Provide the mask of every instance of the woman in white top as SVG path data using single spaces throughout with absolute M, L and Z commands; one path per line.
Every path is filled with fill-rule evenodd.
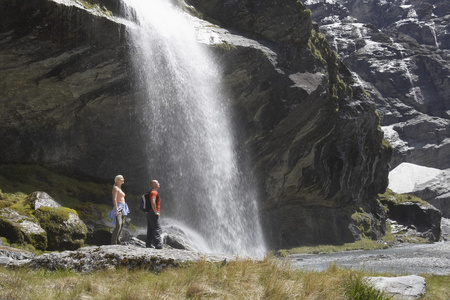
M 115 225 L 112 235 L 111 243 L 112 245 L 121 244 L 120 237 L 122 230 L 125 217 L 130 212 L 128 207 L 125 201 L 125 194 L 122 190 L 121 187 L 124 182 L 124 177 L 121 175 L 117 175 L 115 178 L 115 183 L 112 190 L 112 199 L 114 207 L 108 214 L 108 218 L 112 219 L 112 224 Z

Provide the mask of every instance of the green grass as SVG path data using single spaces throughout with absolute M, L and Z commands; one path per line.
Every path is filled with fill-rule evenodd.
M 9 269 L 0 266 L 0 299 L 31 299 L 35 300 L 68 299 L 268 299 L 318 299 L 348 300 L 353 299 L 389 299 L 389 297 L 367 285 L 363 278 L 367 276 L 376 276 L 376 274 L 355 270 L 341 269 L 334 264 L 323 272 L 314 272 L 292 267 L 287 260 L 282 261 L 269 256 L 262 261 L 242 260 L 232 260 L 222 267 L 220 263 L 210 263 L 204 260 L 183 265 L 177 268 L 166 269 L 157 274 L 146 270 L 129 270 L 125 268 L 101 270 L 90 273 L 79 273 L 68 270 L 48 271 L 40 269 L 32 270 L 21 268 Z M 439 300 L 448 299 L 449 276 L 426 276 L 427 294 L 422 300 Z
M 382 291 L 376 289 L 371 286 L 366 284 L 363 277 L 358 274 L 351 274 L 344 282 L 344 292 L 346 296 L 350 299 L 361 300 L 385 300 L 393 298 L 388 296 Z
M 85 220 L 91 218 L 92 211 L 97 211 L 108 221 L 106 215 L 112 206 L 109 196 L 111 192 L 112 184 L 82 180 L 63 175 L 60 173 L 35 165 L 5 164 L 7 165 L 0 165 L 0 202 L 0 208 L 10 207 L 25 215 L 30 215 L 30 208 L 26 203 L 27 198 L 32 192 L 39 191 L 43 191 L 50 195 L 56 202 L 65 207 L 71 208 L 76 210 L 81 219 Z
M 282 249 L 277 251 L 277 255 L 286 256 L 292 254 L 305 254 L 309 253 L 313 254 L 324 253 L 330 253 L 346 251 L 357 250 L 367 250 L 384 249 L 389 247 L 382 243 L 378 243 L 368 238 L 362 238 L 361 240 L 351 243 L 346 243 L 342 245 L 327 245 L 307 246 L 299 247 L 288 249 Z
M 429 206 L 429 203 L 413 195 L 407 194 L 398 194 L 389 189 L 386 189 L 386 192 L 383 194 L 379 194 L 379 200 L 383 202 L 383 201 L 387 201 L 394 202 L 398 204 L 409 202 L 423 204 L 421 205 Z
M 110 194 L 111 190 L 112 184 L 93 182 L 90 180 L 81 180 L 63 175 L 59 173 L 36 165 L 22 165 L 9 164 L 5 165 L 0 165 L 0 189 L 5 193 L 15 194 L 16 193 L 30 194 L 35 191 L 43 191 L 47 193 L 59 203 L 64 206 L 71 207 L 82 202 L 80 199 L 95 203 L 100 201 L 100 199 Z

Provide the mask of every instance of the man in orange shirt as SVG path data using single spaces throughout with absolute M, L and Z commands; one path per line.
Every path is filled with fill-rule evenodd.
M 162 249 L 163 245 L 161 237 L 162 231 L 159 220 L 160 214 L 160 199 L 159 195 L 157 191 L 160 186 L 159 182 L 156 180 L 151 180 L 151 185 L 152 189 L 149 195 L 150 199 L 151 208 L 147 214 L 147 234 L 146 247 L 149 248 L 153 246 L 157 249 Z

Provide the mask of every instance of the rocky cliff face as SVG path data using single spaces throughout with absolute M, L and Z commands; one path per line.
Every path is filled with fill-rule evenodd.
M 235 122 L 239 126 L 241 147 L 248 149 L 261 192 L 261 214 L 269 246 L 275 248 L 320 243 L 341 243 L 355 240 L 363 234 L 377 239 L 384 231 L 384 211 L 374 197 L 386 188 L 390 150 L 382 142 L 383 136 L 373 102 L 355 81 L 350 72 L 337 58 L 324 38 L 313 27 L 308 10 L 298 1 L 210 1 L 192 0 L 188 2 L 206 19 L 219 24 L 222 28 L 206 24 L 202 29 L 213 34 L 208 42 L 223 67 L 224 83 L 232 100 Z M 110 14 L 119 14 L 116 1 L 100 1 L 108 10 L 99 5 L 87 11 L 79 2 L 58 0 L 19 1 L 2 2 L 0 20 L 0 77 L 0 100 L 2 104 L 0 111 L 0 162 L 26 162 L 53 166 L 99 179 L 111 179 L 120 171 L 138 189 L 146 186 L 148 176 L 141 165 L 144 157 L 140 122 L 136 114 L 141 100 L 139 88 L 135 85 L 126 40 L 126 23 Z
M 392 168 L 404 162 L 442 169 L 449 168 L 450 164 L 450 45 L 450 2 L 441 0 L 404 1 L 357 0 L 353 1 L 329 0 L 325 1 L 307 0 L 305 4 L 312 12 L 312 18 L 319 24 L 320 28 L 349 69 L 358 74 L 364 87 L 376 101 L 384 131 L 395 149 L 392 162 Z
M 125 39 L 125 26 L 112 20 L 104 13 L 93 14 L 85 11 L 81 5 L 74 2 L 67 2 L 69 6 L 53 1 L 37 0 L 39 1 L 2 1 L 0 14 L 1 22 L 1 44 L 0 97 L 2 104 L 0 116 L 2 162 L 12 162 L 39 163 L 91 175 L 98 178 L 114 178 L 113 174 L 126 167 L 130 156 L 139 154 L 139 147 L 133 147 L 136 136 L 129 134 L 136 131 L 136 122 L 132 117 L 135 107 L 133 99 L 130 95 L 131 85 Z

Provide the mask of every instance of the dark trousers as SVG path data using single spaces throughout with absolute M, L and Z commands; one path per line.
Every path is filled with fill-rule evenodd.
M 113 231 L 111 241 L 111 245 L 121 244 L 121 235 L 125 217 L 123 216 L 121 211 L 119 211 L 118 215 L 116 218 L 116 222 L 115 227 Z
M 159 216 L 155 215 L 153 211 L 151 211 L 147 213 L 147 232 L 146 247 L 151 247 L 152 243 L 155 248 L 160 249 L 161 249 L 163 245 L 161 237 L 162 231 L 159 220 Z

